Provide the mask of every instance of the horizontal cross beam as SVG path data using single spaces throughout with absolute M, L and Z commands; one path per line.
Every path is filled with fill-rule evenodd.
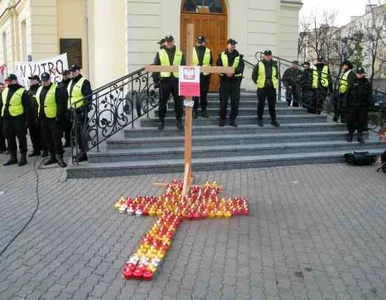
M 232 67 L 209 66 L 208 66 L 201 66 L 199 70 L 203 73 L 216 73 L 221 74 L 219 73 L 230 74 L 234 74 L 234 68 Z M 163 66 L 153 65 L 149 65 L 144 68 L 148 72 L 157 72 L 155 73 L 164 72 L 178 72 L 179 70 L 179 66 Z

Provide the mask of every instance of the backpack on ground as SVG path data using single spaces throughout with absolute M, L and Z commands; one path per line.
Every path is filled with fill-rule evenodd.
M 364 152 L 359 152 L 355 151 L 352 153 L 347 153 L 343 156 L 345 157 L 345 162 L 349 164 L 361 166 L 366 165 L 372 165 L 376 160 L 376 155 L 374 154 L 369 153 L 368 151 Z

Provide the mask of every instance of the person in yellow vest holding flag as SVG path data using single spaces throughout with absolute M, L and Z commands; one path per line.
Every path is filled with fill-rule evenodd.
M 207 95 L 209 91 L 209 88 L 211 75 L 202 73 L 200 75 L 200 97 L 194 97 L 193 118 L 198 118 L 198 108 L 201 107 L 202 113 L 202 117 L 207 118 L 209 117 L 207 111 Z M 193 66 L 211 66 L 213 62 L 212 54 L 210 49 L 206 47 L 206 42 L 205 37 L 201 36 L 197 36 L 197 46 L 193 50 Z
M 27 164 L 26 154 L 27 152 L 27 142 L 26 135 L 27 133 L 26 126 L 28 111 L 28 103 L 29 97 L 26 91 L 22 86 L 18 84 L 18 79 L 16 75 L 10 74 L 8 78 L 8 85 L 1 94 L 1 117 L 3 121 L 3 129 L 4 135 L 7 141 L 8 148 L 10 155 L 10 159 L 2 165 L 6 166 L 16 164 L 20 166 Z M 17 154 L 17 149 L 16 138 L 18 139 L 21 156 L 20 161 L 18 161 Z
M 50 158 L 43 165 L 50 165 L 56 163 L 63 168 L 67 166 L 63 159 L 63 154 L 64 152 L 61 137 L 62 139 L 63 132 L 61 126 L 61 118 L 64 114 L 67 96 L 66 91 L 55 84 L 51 83 L 50 74 L 45 72 L 41 76 L 42 86 L 39 87 L 36 93 L 36 99 L 38 103 L 38 115 L 42 125 L 42 133 L 49 152 L 50 152 Z
M 154 81 L 157 85 L 160 84 L 159 116 L 160 123 L 158 127 L 159 130 L 163 130 L 165 125 L 165 118 L 167 110 L 167 102 L 171 93 L 174 100 L 174 107 L 176 118 L 176 123 L 179 130 L 183 129 L 182 119 L 183 113 L 183 100 L 181 96 L 179 96 L 179 73 L 163 72 L 160 73 L 153 73 L 153 77 Z M 181 50 L 176 47 L 174 43 L 174 39 L 171 35 L 165 37 L 165 48 L 160 50 L 156 55 L 153 63 L 154 65 L 169 66 L 178 66 L 185 65 L 186 63 L 184 56 Z
M 348 60 L 344 60 L 341 65 L 341 74 L 339 79 L 338 96 L 334 103 L 334 119 L 333 117 L 334 122 L 338 122 L 341 117 L 341 123 L 346 123 L 348 111 L 348 93 L 354 83 L 356 79 L 356 75 L 353 70 L 353 64 Z
M 327 96 L 328 92 L 332 92 L 332 82 L 329 68 L 327 64 L 326 64 L 322 55 L 318 55 L 316 62 L 313 68 L 312 79 L 312 88 L 313 94 L 311 103 L 307 111 L 311 113 L 321 114 L 322 110 L 323 110 L 324 102 Z
M 220 89 L 219 93 L 220 99 L 220 108 L 219 115 L 220 117 L 218 125 L 220 127 L 226 126 L 225 125 L 227 114 L 227 109 L 229 96 L 231 99 L 230 126 L 237 128 L 236 119 L 238 115 L 240 96 L 240 87 L 243 76 L 244 69 L 244 65 L 243 56 L 236 49 L 237 40 L 232 39 L 228 39 L 227 44 L 227 48 L 225 52 L 220 53 L 217 61 L 217 66 L 221 66 L 228 67 L 232 66 L 235 69 L 234 74 L 220 74 Z
M 92 91 L 90 82 L 86 78 L 81 75 L 80 71 L 80 67 L 77 65 L 72 65 L 70 68 L 71 76 L 71 80 L 67 87 L 68 95 L 68 109 L 75 109 L 75 120 L 72 121 L 77 123 L 76 124 L 77 140 L 80 151 L 76 158 L 77 162 L 87 161 L 87 143 L 84 134 L 85 123 L 87 119 L 88 115 L 88 105 L 91 100 Z
M 262 127 L 264 126 L 263 117 L 266 99 L 268 102 L 268 106 L 271 119 L 271 125 L 277 128 L 281 126 L 276 119 L 276 103 L 277 91 L 279 83 L 279 72 L 278 67 L 276 61 L 272 60 L 272 50 L 265 50 L 264 55 L 262 60 L 256 64 L 252 73 L 252 78 L 253 82 L 257 85 L 257 99 L 258 97 L 257 113 L 258 121 L 257 119 L 258 126 Z

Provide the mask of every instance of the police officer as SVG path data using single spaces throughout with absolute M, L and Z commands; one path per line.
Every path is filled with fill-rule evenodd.
M 264 53 L 263 59 L 255 65 L 252 75 L 252 80 L 257 86 L 257 93 L 258 103 L 257 108 L 258 126 L 263 127 L 264 125 L 263 121 L 263 117 L 266 99 L 267 99 L 268 103 L 269 111 L 271 119 L 271 125 L 277 128 L 281 126 L 276 119 L 276 96 L 277 98 L 276 89 L 278 88 L 279 80 L 279 72 L 278 67 L 276 61 L 272 60 L 272 50 L 265 50 Z
M 28 91 L 29 101 L 28 107 L 29 105 L 27 120 L 28 128 L 33 149 L 33 152 L 28 157 L 38 156 L 40 155 L 40 151 L 43 150 L 43 146 L 42 139 L 40 122 L 38 118 L 38 104 L 35 96 L 37 91 L 40 86 L 40 78 L 36 74 L 32 76 L 27 78 L 30 80 L 30 87 Z
M 349 87 L 348 94 L 348 117 L 347 122 L 348 134 L 347 141 L 352 143 L 355 130 L 356 128 L 358 132 L 358 142 L 364 143 L 363 134 L 364 129 L 365 131 L 366 119 L 367 111 L 371 104 L 372 88 L 370 83 L 365 76 L 365 71 L 361 66 L 357 71 L 356 79 L 354 79 L 352 86 Z
M 10 159 L 2 165 L 6 166 L 18 163 L 17 154 L 16 155 L 17 149 L 16 138 L 18 139 L 21 156 L 18 166 L 22 166 L 27 164 L 26 153 L 27 153 L 26 124 L 28 112 L 28 94 L 22 86 L 18 84 L 18 80 L 16 75 L 10 74 L 8 78 L 9 83 L 2 93 L 2 103 L 1 116 L 3 119 L 3 130 L 6 140 L 7 138 L 8 149 L 10 153 Z
M 84 134 L 85 130 L 85 123 L 87 119 L 88 115 L 88 105 L 91 100 L 92 91 L 90 82 L 86 78 L 81 75 L 80 71 L 80 67 L 77 65 L 73 65 L 70 67 L 71 77 L 72 78 L 68 86 L 68 109 L 75 109 L 75 120 L 76 124 L 77 140 L 80 151 L 76 158 L 77 162 L 87 161 L 87 143 Z
M 217 126 L 224 127 L 227 115 L 227 109 L 229 97 L 231 98 L 230 127 L 237 127 L 236 119 L 238 115 L 240 96 L 240 87 L 243 75 L 244 69 L 244 65 L 243 56 L 236 49 L 237 41 L 231 38 L 227 42 L 227 48 L 224 52 L 220 53 L 217 62 L 217 66 L 232 67 L 234 68 L 234 74 L 220 74 L 220 90 L 219 94 L 220 98 L 220 109 L 219 114 L 220 118 Z
M 325 99 L 326 99 L 327 93 L 332 91 L 332 84 L 331 77 L 328 65 L 324 61 L 324 56 L 319 55 L 315 64 L 313 68 L 312 91 L 313 92 L 311 104 L 307 111 L 310 113 L 314 113 L 319 114 L 322 112 Z
M 301 80 L 302 72 L 299 68 L 299 64 L 298 61 L 293 61 L 292 66 L 285 71 L 282 80 L 284 85 L 286 89 L 286 99 L 288 106 L 291 106 L 291 102 L 293 107 L 299 107 L 299 97 L 301 86 Z
M 310 63 L 306 60 L 303 64 L 303 70 L 300 83 L 301 87 L 301 98 L 302 104 L 304 108 L 309 108 L 311 104 L 312 94 L 312 75 L 313 71 L 310 67 Z
M 1 154 L 7 150 L 5 149 L 7 149 L 4 135 L 3 130 L 3 121 L 0 113 L 0 154 Z M 0 82 L 0 111 L 1 113 L 2 104 L 1 95 L 5 88 L 5 84 Z
M 38 103 L 38 108 L 39 118 L 41 119 L 43 135 L 45 138 L 48 149 L 50 153 L 50 157 L 48 161 L 43 164 L 46 165 L 50 165 L 56 163 L 63 168 L 67 166 L 63 160 L 63 153 L 64 153 L 61 139 L 62 137 L 62 131 L 60 123 L 60 118 L 64 112 L 65 101 L 67 97 L 63 96 L 64 90 L 51 82 L 50 74 L 45 72 L 41 75 L 42 85 L 37 91 L 36 96 Z
M 356 74 L 352 71 L 353 67 L 352 63 L 348 60 L 345 60 L 341 65 L 342 71 L 341 75 L 339 79 L 338 97 L 334 102 L 334 116 L 333 121 L 337 123 L 340 117 L 341 119 L 341 123 L 346 123 L 347 109 L 347 99 L 348 91 L 352 85 L 356 78 Z
M 72 146 L 71 145 L 71 131 L 72 127 L 71 116 L 67 107 L 66 105 L 65 110 L 63 115 L 61 118 L 61 126 L 63 130 L 65 139 L 65 143 L 64 148 Z M 59 87 L 65 91 L 64 96 L 68 97 L 67 91 L 69 83 L 71 82 L 71 72 L 68 70 L 64 70 L 62 74 L 62 81 L 60 82 Z M 67 104 L 67 100 L 65 99 L 65 100 Z
M 167 102 L 171 94 L 173 95 L 174 103 L 174 107 L 176 118 L 176 123 L 179 130 L 183 129 L 182 121 L 183 111 L 183 102 L 182 97 L 179 96 L 179 76 L 178 72 L 163 72 L 159 73 L 154 73 L 153 76 L 156 85 L 159 81 L 161 92 L 160 90 L 159 113 L 159 124 L 158 129 L 163 131 L 165 124 L 165 118 L 167 110 Z M 178 66 L 186 64 L 184 56 L 181 50 L 177 48 L 174 43 L 174 39 L 171 35 L 165 37 L 166 47 L 158 52 L 154 60 L 154 65 L 169 66 Z
M 202 113 L 202 117 L 207 118 L 209 117 L 207 111 L 207 95 L 209 91 L 210 79 L 210 73 L 200 73 L 200 97 L 194 97 L 193 119 L 198 117 L 198 108 L 201 107 Z M 210 49 L 206 47 L 205 37 L 201 36 L 197 36 L 197 44 L 193 51 L 193 66 L 211 66 L 213 62 L 212 54 Z

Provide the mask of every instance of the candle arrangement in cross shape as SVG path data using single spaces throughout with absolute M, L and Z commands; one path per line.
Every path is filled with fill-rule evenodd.
M 149 231 L 143 237 L 137 250 L 128 260 L 122 272 L 123 278 L 127 279 L 148 280 L 152 280 L 159 266 L 171 245 L 173 236 L 182 220 L 197 220 L 209 218 L 228 218 L 239 215 L 249 215 L 248 205 L 245 198 L 241 197 L 236 197 L 232 199 L 219 198 L 220 187 L 215 183 L 207 183 L 203 186 L 193 186 L 185 197 L 182 196 L 183 185 L 183 181 L 174 180 L 168 185 L 165 193 L 160 197 L 144 197 L 138 196 L 134 198 L 120 198 L 115 204 L 114 208 L 122 214 L 141 216 L 158 216 L 159 218 Z

